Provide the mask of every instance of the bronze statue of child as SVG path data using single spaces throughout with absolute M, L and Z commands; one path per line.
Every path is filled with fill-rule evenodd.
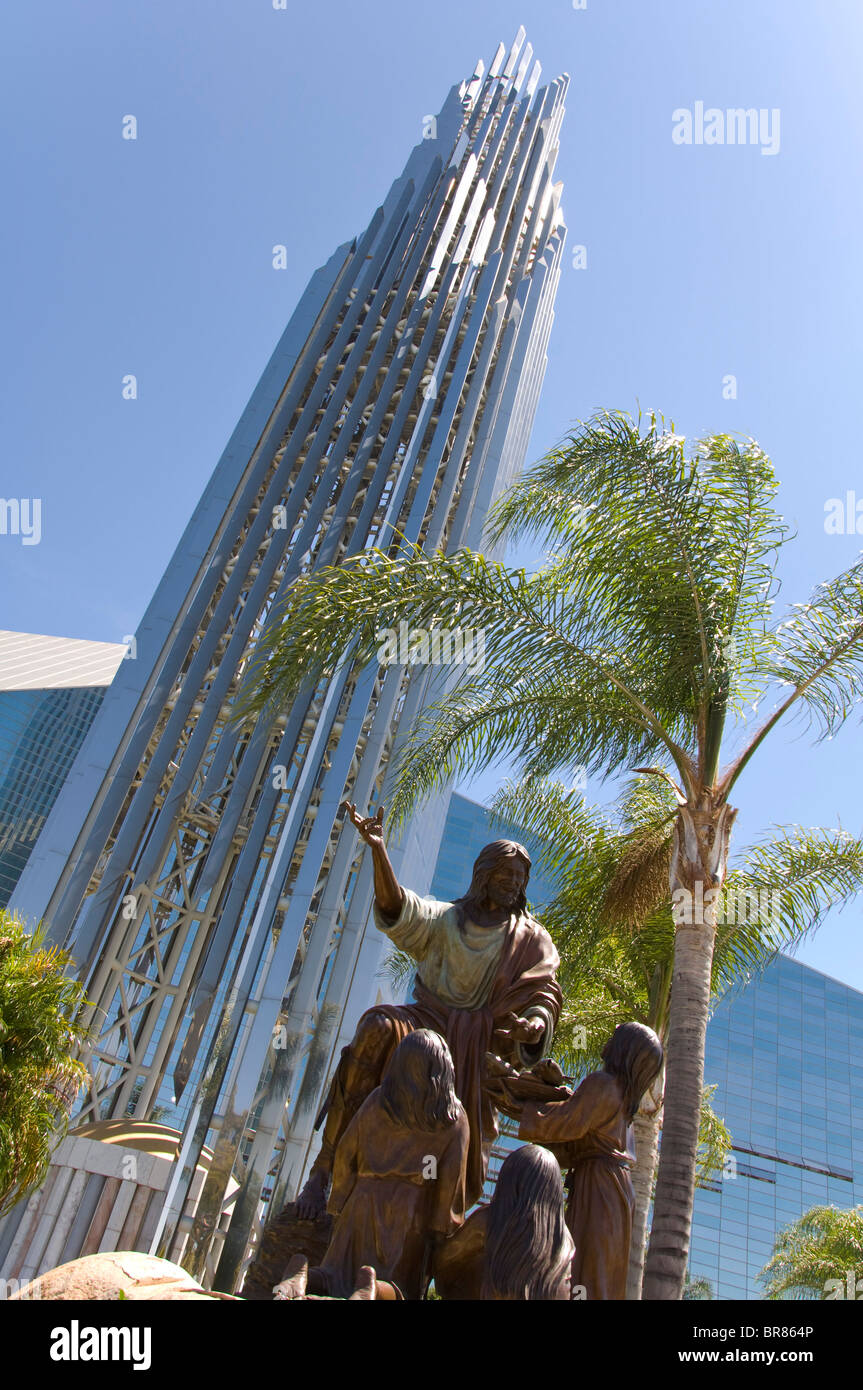
M 378 1288 L 377 1298 L 390 1296 L 410 1300 L 423 1299 L 430 1276 L 432 1248 L 463 1223 L 465 1211 L 465 1179 L 469 1129 L 466 1113 L 456 1095 L 453 1063 L 446 1041 L 430 1029 L 418 1029 L 408 1034 L 395 1049 L 380 1086 L 369 1095 L 346 1128 L 336 1148 L 328 1209 L 334 1217 L 332 1236 L 320 1267 L 301 1272 L 302 1289 L 291 1292 L 290 1270 L 275 1296 L 282 1298 L 322 1295 L 349 1299 L 362 1283 L 361 1270 L 373 1269 Z
M 561 1084 L 565 1079 L 555 1063 L 545 1060 L 530 1072 L 521 1073 L 489 1055 L 486 1088 L 499 1108 L 519 1121 L 519 1138 L 546 1146 L 567 1171 L 567 1223 L 576 1247 L 572 1273 L 573 1290 L 590 1300 L 623 1300 L 625 1296 L 634 1203 L 630 1171 L 636 1161 L 630 1126 L 645 1092 L 660 1072 L 663 1061 L 662 1045 L 656 1033 L 645 1025 L 633 1022 L 619 1025 L 602 1052 L 603 1070 L 589 1074 L 573 1093 Z
M 528 1143 L 510 1153 L 501 1167 L 490 1204 L 477 1208 L 455 1234 L 436 1248 L 434 1268 L 435 1290 L 443 1300 L 529 1301 L 569 1301 L 574 1245 L 565 1222 L 565 1197 L 559 1164 L 547 1150 Z

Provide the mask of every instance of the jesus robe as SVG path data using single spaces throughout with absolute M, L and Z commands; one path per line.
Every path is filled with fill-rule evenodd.
M 469 921 L 459 904 L 421 898 L 404 888 L 402 909 L 394 921 L 374 907 L 375 925 L 418 963 L 413 1002 L 406 1005 L 377 1005 L 374 1012 L 386 1015 L 395 1027 L 391 1050 L 414 1028 L 431 1028 L 447 1040 L 453 1059 L 457 1092 L 471 1124 L 466 1183 L 468 1207 L 477 1201 L 482 1191 L 491 1146 L 498 1133 L 494 1106 L 481 1087 L 486 1056 L 496 1028 L 507 1024 L 509 1015 L 540 1019 L 544 1025 L 541 1039 L 533 1046 L 510 1042 L 494 1046 L 494 1050 L 508 1055 L 520 1066 L 530 1066 L 549 1050 L 563 999 L 555 977 L 560 960 L 548 932 L 527 912 L 515 912 L 499 928 L 486 928 Z

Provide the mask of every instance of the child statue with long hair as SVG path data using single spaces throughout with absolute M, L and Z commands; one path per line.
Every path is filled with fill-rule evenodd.
M 432 1030 L 420 1029 L 409 1033 L 396 1047 L 380 1085 L 367 1098 L 345 1129 L 336 1149 L 328 1209 L 335 1218 L 331 1239 L 320 1268 L 309 1270 L 306 1291 L 347 1299 L 356 1291 L 362 1268 L 371 1266 L 379 1283 L 393 1285 L 397 1296 L 411 1300 L 423 1298 L 429 1277 L 432 1248 L 462 1224 L 465 1211 L 465 1178 L 469 1133 L 467 1115 L 456 1095 L 453 1063 L 446 1041 Z
M 455 1234 L 435 1250 L 435 1290 L 443 1300 L 534 1301 L 569 1301 L 574 1245 L 565 1221 L 565 1197 L 559 1164 L 547 1150 L 528 1143 L 509 1153 L 500 1170 L 490 1204 L 478 1208 Z
M 487 1088 L 501 1109 L 520 1121 L 518 1137 L 546 1146 L 568 1172 L 566 1221 L 576 1246 L 572 1275 L 573 1289 L 582 1288 L 587 1299 L 616 1300 L 625 1298 L 635 1196 L 630 1175 L 636 1159 L 630 1127 L 643 1096 L 661 1070 L 664 1052 L 657 1034 L 644 1024 L 632 1022 L 618 1025 L 602 1052 L 603 1070 L 589 1074 L 574 1092 L 549 1083 L 565 1080 L 555 1064 L 543 1061 L 533 1072 L 518 1073 L 497 1058 L 488 1058 Z

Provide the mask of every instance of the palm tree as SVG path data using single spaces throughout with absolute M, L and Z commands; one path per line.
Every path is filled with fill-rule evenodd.
M 687 1275 L 682 1298 L 686 1301 L 699 1301 L 712 1300 L 714 1296 L 712 1285 L 706 1277 L 702 1276 L 691 1277 Z
M 604 411 L 583 424 L 496 502 L 487 530 L 493 545 L 506 537 L 544 543 L 548 557 L 533 575 L 467 550 L 427 553 L 394 534 L 387 550 L 370 550 L 298 580 L 251 670 L 246 709 L 278 714 L 306 681 L 323 681 L 344 658 L 358 671 L 383 656 L 381 632 L 404 622 L 426 632 L 468 627 L 484 633 L 484 669 L 463 667 L 418 718 L 401 750 L 392 815 L 397 825 L 418 801 L 453 778 L 510 756 L 523 776 L 546 776 L 580 767 L 593 777 L 635 770 L 645 764 L 671 787 L 676 800 L 668 889 L 677 912 L 669 1019 L 664 1127 L 644 1296 L 653 1299 L 681 1298 L 689 1245 L 718 896 L 725 882 L 734 810 L 729 799 L 743 772 L 776 725 L 794 711 L 811 720 L 819 738 L 833 735 L 863 696 L 863 564 L 855 564 L 777 622 L 772 611 L 778 554 L 789 537 L 772 503 L 778 486 L 772 465 L 757 443 L 714 434 L 687 452 L 686 441 L 660 420 Z M 752 733 L 751 716 L 770 698 L 771 708 Z M 723 748 L 737 744 L 723 764 Z
M 86 1067 L 72 1055 L 87 1039 L 78 1019 L 83 1002 L 83 986 L 63 973 L 71 959 L 58 949 L 45 947 L 43 931 L 29 935 L 21 922 L 4 910 L 0 910 L 0 1214 L 4 1214 L 43 1182 L 53 1150 L 60 1138 L 69 1110 L 87 1076 Z
M 560 978 L 566 1000 L 556 1059 L 582 1071 L 598 1066 L 601 1047 L 617 1023 L 633 1018 L 653 1028 L 667 1043 L 675 933 L 668 879 L 676 806 L 667 783 L 641 775 L 624 787 L 616 803 L 608 809 L 588 805 L 579 790 L 545 778 L 504 783 L 491 805 L 495 821 L 518 825 L 537 844 L 542 864 L 557 893 L 541 914 L 562 956 Z M 713 1001 L 763 968 L 781 948 L 793 946 L 818 927 L 828 907 L 842 905 L 863 888 L 863 842 L 841 831 L 775 826 L 764 841 L 741 852 L 736 868 L 729 870 L 712 963 L 711 994 Z M 641 1298 L 648 1211 L 653 1196 L 662 1112 L 661 1077 L 634 1120 L 637 1162 L 633 1176 L 636 1197 L 627 1298 Z M 731 1141 L 709 1104 L 714 1087 L 704 1088 L 697 1181 L 704 1181 L 720 1170 Z M 782 883 L 782 893 L 760 910 L 769 885 Z M 576 1027 L 581 1051 L 573 1054 L 572 1041 Z
M 807 1299 L 830 1300 L 848 1298 L 863 1299 L 863 1206 L 843 1210 L 832 1206 L 817 1206 L 808 1211 L 780 1233 L 776 1240 L 772 1257 L 759 1276 L 768 1299 Z

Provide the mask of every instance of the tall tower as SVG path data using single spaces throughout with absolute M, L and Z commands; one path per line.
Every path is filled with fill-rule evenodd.
M 337 1050 L 380 989 L 381 934 L 367 928 L 372 898 L 371 867 L 338 808 L 345 797 L 364 807 L 381 800 L 392 743 L 426 700 L 428 680 L 406 668 L 342 669 L 322 687 L 305 690 L 275 723 L 233 724 L 235 696 L 272 611 L 299 575 L 393 539 L 394 530 L 430 549 L 478 546 L 488 506 L 522 464 L 544 372 L 564 235 L 554 170 L 567 78 L 539 87 L 540 69 L 521 29 L 513 46 L 452 90 L 364 233 L 338 248 L 308 285 L 180 542 L 67 782 L 12 900 L 20 913 L 43 917 L 80 964 L 98 1036 L 91 1055 L 91 1085 L 78 1119 L 156 1118 L 183 1131 L 182 1146 L 151 1248 L 164 1250 L 184 1211 L 204 1142 L 214 1151 L 184 1262 L 201 1271 L 232 1175 L 240 1184 L 216 1282 L 228 1288 L 264 1215 L 294 1193 L 308 1161 L 315 1115 Z M 393 856 L 397 872 L 421 892 L 430 882 L 446 807 L 445 798 L 408 831 Z

